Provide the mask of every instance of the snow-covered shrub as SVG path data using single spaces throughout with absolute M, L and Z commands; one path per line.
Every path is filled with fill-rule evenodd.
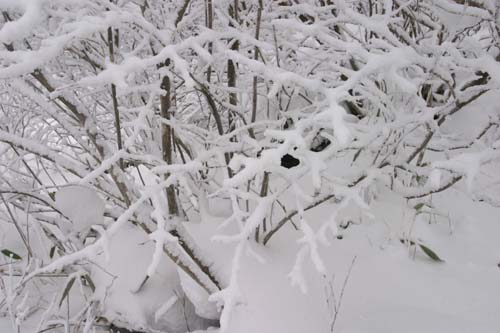
M 415 220 L 433 208 L 431 196 L 464 184 L 472 198 L 500 206 L 496 193 L 475 185 L 498 181 L 497 173 L 485 180 L 482 173 L 493 170 L 500 156 L 499 110 L 487 104 L 498 100 L 500 87 L 499 6 L 495 1 L 421 0 L 416 1 L 324 0 L 285 1 L 141 0 L 1 0 L 3 23 L 0 33 L 0 84 L 2 88 L 0 120 L 1 229 L 5 266 L 0 266 L 2 276 L 0 310 L 10 316 L 14 327 L 91 332 L 96 327 L 116 325 L 146 332 L 208 330 L 220 324 L 220 332 L 235 332 L 240 317 L 232 318 L 237 305 L 244 301 L 239 286 L 246 255 L 259 260 L 283 230 L 292 225 L 300 234 L 289 270 L 290 283 L 304 292 L 310 290 L 303 266 L 311 262 L 319 276 L 326 276 L 328 269 L 319 249 L 333 242 L 345 215 L 371 216 L 370 207 L 392 197 L 408 204 Z M 431 259 L 436 253 L 407 234 L 400 237 L 409 246 L 417 244 Z M 311 222 L 310 211 L 326 205 L 332 214 Z

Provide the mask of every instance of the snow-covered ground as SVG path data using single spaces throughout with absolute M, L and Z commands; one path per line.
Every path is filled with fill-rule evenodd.
M 309 262 L 303 266 L 307 289 L 305 295 L 299 288 L 291 286 L 288 276 L 294 264 L 297 247 L 293 240 L 295 231 L 290 226 L 269 243 L 268 249 L 255 244 L 252 248 L 266 263 L 261 263 L 252 256 L 246 256 L 239 276 L 242 295 L 233 317 L 230 332 L 246 333 L 255 332 L 329 332 L 334 313 L 326 303 L 334 301 L 329 285 L 333 286 L 337 302 L 341 302 L 333 332 L 357 333 L 410 332 L 432 333 L 485 332 L 498 332 L 500 321 L 498 314 L 500 307 L 500 268 L 498 264 L 500 260 L 500 211 L 481 203 L 471 204 L 464 194 L 454 190 L 434 200 L 446 202 L 449 207 L 446 217 L 436 219 L 431 214 L 413 223 L 405 215 L 404 202 L 375 206 L 375 220 L 363 217 L 353 221 L 347 229 L 339 231 L 343 239 L 332 238 L 330 246 L 321 247 L 320 254 L 328 268 L 328 274 L 321 276 Z M 419 249 L 402 244 L 400 239 L 409 229 L 413 239 L 419 240 L 433 250 L 445 262 L 435 262 Z M 325 206 L 310 213 L 308 221 L 314 222 L 330 214 Z M 217 252 L 216 256 L 224 256 L 224 250 L 217 251 L 212 245 L 206 248 Z M 347 276 L 343 297 L 340 296 Z
M 319 247 L 319 255 L 327 267 L 326 274 L 319 274 L 312 263 L 306 260 L 301 269 L 307 289 L 305 293 L 297 286 L 291 286 L 290 276 L 298 249 L 296 241 L 301 235 L 289 222 L 265 247 L 254 243 L 243 257 L 238 275 L 241 295 L 231 318 L 229 332 L 248 333 L 254 332 L 273 333 L 335 332 L 354 333 L 419 332 L 425 333 L 498 332 L 500 321 L 498 314 L 500 307 L 500 241 L 500 210 L 480 202 L 473 203 L 461 188 L 436 196 L 431 200 L 441 210 L 418 215 L 416 219 L 406 203 L 386 192 L 378 193 L 386 199 L 384 204 L 374 204 L 369 214 L 353 207 L 347 209 L 344 216 L 337 216 L 344 226 L 348 220 L 341 220 L 348 215 L 350 223 L 347 228 L 339 228 L 338 236 L 329 235 L 330 246 Z M 181 293 L 177 274 L 164 262 L 160 271 L 138 294 L 134 291 L 140 283 L 154 248 L 146 237 L 129 227 L 125 227 L 110 243 L 111 265 L 103 261 L 93 274 L 96 283 L 108 287 L 107 316 L 119 320 L 121 315 L 132 321 L 151 320 L 146 316 L 158 313 L 165 324 L 170 314 L 174 319 L 181 313 L 192 313 L 193 309 L 184 307 L 174 299 L 175 306 L 165 304 Z M 211 241 L 211 236 L 224 219 L 208 216 L 200 222 L 187 224 L 189 231 L 208 257 L 214 259 L 216 269 L 229 275 L 233 251 L 230 245 Z M 313 228 L 318 227 L 322 219 L 332 214 L 332 205 L 324 205 L 305 213 Z M 434 261 L 419 248 L 401 243 L 403 236 L 429 246 L 444 262 Z M 15 333 L 8 318 L 0 318 L 0 333 Z M 172 284 L 162 293 L 157 293 L 162 282 L 167 280 Z M 21 332 L 29 332 L 34 328 L 29 321 L 22 326 Z M 198 311 L 207 314 L 207 304 L 198 303 Z M 331 328 L 336 306 L 338 311 L 333 329 Z M 178 294 L 170 288 L 178 284 Z M 177 333 L 185 328 L 172 328 Z M 223 229 L 226 234 L 232 231 Z

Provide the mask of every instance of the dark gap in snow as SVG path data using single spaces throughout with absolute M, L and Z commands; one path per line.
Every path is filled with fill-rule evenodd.
M 297 166 L 300 164 L 300 160 L 289 154 L 286 154 L 282 156 L 281 161 L 281 166 L 289 169 Z

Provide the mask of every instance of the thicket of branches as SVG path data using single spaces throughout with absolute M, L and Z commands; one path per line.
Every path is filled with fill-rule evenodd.
M 133 224 L 156 241 L 156 255 L 167 255 L 220 304 L 222 331 L 227 326 L 237 299 L 237 265 L 250 241 L 267 245 L 291 220 L 304 236 L 291 279 L 305 289 L 300 270 L 301 262 L 310 257 L 319 273 L 325 270 L 316 248 L 335 227 L 335 221 L 327 218 L 318 230 L 311 229 L 303 213 L 324 203 L 341 207 L 351 201 L 363 208 L 369 205 L 375 186 L 382 186 L 407 199 L 421 199 L 453 187 L 463 179 L 471 183 L 480 167 L 500 158 L 499 118 L 492 118 L 469 139 L 441 130 L 458 112 L 489 94 L 497 93 L 500 86 L 499 45 L 500 6 L 497 1 L 421 0 L 354 1 L 334 0 L 275 1 L 259 0 L 80 0 L 18 1 L 0 1 L 3 20 L 1 30 L 0 168 L 1 220 L 15 225 L 27 251 L 9 267 L 20 278 L 0 302 L 0 311 L 7 309 L 19 325 L 40 303 L 25 304 L 26 290 L 58 273 L 87 278 L 84 264 L 125 224 Z M 199 215 L 215 200 L 228 203 L 228 222 L 238 225 L 239 234 L 218 236 L 216 240 L 235 244 L 232 276 L 223 280 L 185 230 L 185 224 L 204 217 Z M 69 222 L 56 206 L 55 193 L 67 184 L 80 184 L 95 189 L 106 202 L 107 228 L 63 238 L 52 231 Z M 90 298 L 74 321 L 89 330 L 100 313 L 100 299 Z M 41 233 L 50 256 L 30 249 L 29 234 Z M 52 318 L 64 318 L 64 311 L 55 306 L 44 315 L 41 329 L 50 327 Z M 346 169 L 332 175 L 329 165 L 342 160 Z M 145 176 L 156 179 L 155 184 L 144 182 Z M 306 189 L 299 179 L 311 179 Z M 492 205 L 496 198 L 485 197 Z M 0 267 L 5 278 L 9 272 Z

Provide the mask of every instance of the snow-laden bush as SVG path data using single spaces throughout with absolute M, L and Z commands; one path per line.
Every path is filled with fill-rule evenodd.
M 395 197 L 407 203 L 413 218 L 433 211 L 432 196 L 463 184 L 471 198 L 498 207 L 497 174 L 482 177 L 496 167 L 500 156 L 499 110 L 490 106 L 500 97 L 500 7 L 496 1 L 422 0 L 351 1 L 335 0 L 272 1 L 154 0 L 0 0 L 3 22 L 1 29 L 0 174 L 2 251 L 0 313 L 7 313 L 14 328 L 30 327 L 35 332 L 51 329 L 90 332 L 100 327 L 119 326 L 146 332 L 207 330 L 220 325 L 220 332 L 230 332 L 240 317 L 232 317 L 237 306 L 245 301 L 238 287 L 246 256 L 261 259 L 253 244 L 260 244 L 263 253 L 289 224 L 300 232 L 299 245 L 288 268 L 291 284 L 303 291 L 310 290 L 303 266 L 310 261 L 319 276 L 328 276 L 328 268 L 319 249 L 336 240 L 339 226 L 347 227 L 352 211 L 369 218 L 371 206 Z M 407 233 L 400 238 L 407 246 L 418 245 L 431 259 L 440 260 L 437 254 Z M 308 214 L 318 207 L 329 207 L 331 214 L 312 222 Z M 483 191 L 485 181 L 494 185 Z

